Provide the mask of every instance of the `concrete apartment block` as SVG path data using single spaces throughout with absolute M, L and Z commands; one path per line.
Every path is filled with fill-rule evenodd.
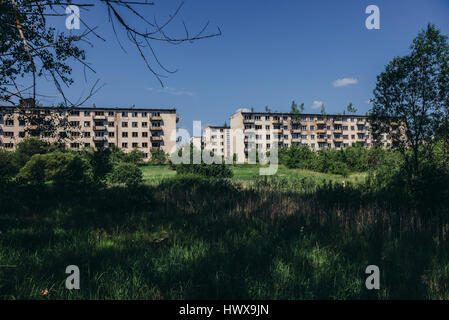
M 233 147 L 231 141 L 231 136 L 230 127 L 220 126 L 207 126 L 203 131 L 203 146 L 204 150 L 210 150 L 216 155 L 225 159 L 231 159 L 233 155 Z
M 274 144 L 278 144 L 278 147 L 288 147 L 292 145 L 307 145 L 313 150 L 317 150 L 321 148 L 340 148 L 351 145 L 356 142 L 360 142 L 365 146 L 370 146 L 373 142 L 372 140 L 371 129 L 367 116 L 355 115 L 335 115 L 305 114 L 293 115 L 289 113 L 268 113 L 252 112 L 245 110 L 239 110 L 231 116 L 230 125 L 234 148 L 233 149 L 239 163 L 248 162 L 248 152 L 251 148 L 256 147 L 264 152 L 268 152 Z M 389 147 L 391 143 L 384 134 L 383 143 L 385 147 Z
M 30 131 L 35 129 L 23 120 L 23 112 L 39 112 L 41 117 L 51 117 L 57 121 L 66 121 L 69 125 L 63 129 L 58 129 L 57 135 L 49 135 L 46 131 L 35 133 L 41 138 L 50 142 L 57 141 L 60 135 L 67 136 L 63 140 L 69 148 L 76 149 L 89 146 L 94 148 L 105 147 L 114 145 L 126 152 L 136 149 L 141 150 L 149 158 L 151 148 L 161 149 L 166 153 L 174 152 L 176 145 L 176 126 L 177 118 L 175 109 L 117 108 L 80 107 L 65 109 L 53 107 L 37 107 L 23 102 L 20 106 L 13 107 L 5 106 L 0 106 L 0 147 L 13 150 L 16 146 Z

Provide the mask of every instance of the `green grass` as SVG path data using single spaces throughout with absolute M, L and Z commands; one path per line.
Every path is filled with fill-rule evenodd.
M 279 165 L 278 169 L 274 177 L 280 178 L 293 179 L 311 178 L 319 183 L 323 183 L 325 181 L 342 182 L 344 181 L 354 183 L 359 183 L 364 181 L 366 177 L 367 173 L 352 173 L 347 178 L 340 175 L 321 173 L 303 169 L 289 169 L 282 165 Z M 164 179 L 176 176 L 176 172 L 167 166 L 141 166 L 143 177 L 145 182 L 152 185 L 156 185 Z M 233 175 L 232 180 L 237 182 L 246 183 L 253 181 L 258 178 L 260 178 L 259 171 L 259 167 L 255 165 L 238 165 L 232 167 Z
M 431 229 L 410 224 L 407 218 L 411 212 L 393 212 L 382 207 L 380 202 L 344 202 L 358 195 L 342 189 L 314 191 L 324 178 L 340 182 L 341 177 L 300 170 L 279 169 L 279 177 L 265 181 L 261 185 L 248 183 L 243 189 L 240 182 L 257 181 L 257 168 L 243 166 L 234 169 L 235 175 L 231 182 L 193 177 L 176 177 L 174 172 L 165 167 L 142 167 L 147 185 L 136 188 L 110 187 L 104 189 L 81 191 L 76 196 L 70 189 L 65 197 L 62 191 L 47 186 L 36 190 L 11 190 L 11 203 L 0 211 L 0 265 L 9 267 L 0 267 L 0 299 L 359 299 L 449 299 L 449 244 Z M 372 263 L 381 268 L 381 291 L 368 291 L 365 287 L 365 267 Z M 73 264 L 79 266 L 81 273 L 81 289 L 69 291 L 65 287 L 65 267 Z M 15 204 L 13 195 L 24 197 Z M 315 181 L 315 188 L 309 189 L 310 181 Z M 48 295 L 41 295 L 42 289 L 48 289 Z

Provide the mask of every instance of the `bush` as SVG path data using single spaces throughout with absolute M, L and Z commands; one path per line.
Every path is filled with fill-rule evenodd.
M 177 174 L 190 174 L 199 175 L 205 177 L 226 178 L 230 178 L 234 175 L 232 171 L 226 164 L 207 164 L 201 163 L 203 164 L 182 164 L 175 166 Z
M 89 163 L 78 155 L 71 153 L 54 152 L 46 154 L 35 154 L 21 169 L 16 178 L 21 182 L 36 185 L 42 184 L 50 181 L 59 186 L 72 186 L 90 183 L 92 180 L 92 175 Z
M 108 179 L 111 183 L 124 184 L 128 186 L 134 186 L 139 184 L 143 182 L 142 172 L 136 164 L 122 162 L 115 165 L 112 171 L 108 176 Z
M 19 168 L 15 160 L 14 153 L 12 152 L 7 151 L 3 149 L 0 149 L 0 181 L 8 181 L 18 173 L 19 169 Z
M 29 137 L 18 143 L 15 152 L 15 154 L 18 166 L 21 168 L 28 162 L 33 155 L 38 154 L 44 154 L 49 152 L 49 143 L 43 141 L 38 138 L 34 137 Z
M 155 149 L 157 148 L 152 148 L 151 151 L 151 158 L 149 162 L 152 165 L 162 165 L 166 164 L 167 160 L 166 154 L 165 154 L 163 150 Z

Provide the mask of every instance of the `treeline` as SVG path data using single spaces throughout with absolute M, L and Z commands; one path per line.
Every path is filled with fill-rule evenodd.
M 31 137 L 24 140 L 18 144 L 15 151 L 0 150 L 0 182 L 6 183 L 11 182 L 22 184 L 41 185 L 47 183 L 52 183 L 57 186 L 65 186 L 96 185 L 105 183 L 131 185 L 137 185 L 143 181 L 140 165 L 144 164 L 144 153 L 136 149 L 128 153 L 124 152 L 117 147 L 113 147 L 96 150 L 92 148 L 84 148 L 80 150 L 67 149 L 64 143 L 50 143 Z M 151 163 L 165 163 L 165 154 L 159 150 L 153 150 Z
M 356 144 L 340 149 L 321 149 L 317 151 L 313 151 L 307 146 L 302 146 L 292 145 L 290 148 L 284 147 L 279 150 L 279 163 L 291 168 L 298 168 L 311 170 L 326 173 L 337 174 L 345 176 L 352 172 L 364 172 L 376 168 L 380 163 L 385 162 L 387 158 L 399 165 L 401 160 L 400 156 L 397 151 L 375 147 L 367 148 L 360 144 Z

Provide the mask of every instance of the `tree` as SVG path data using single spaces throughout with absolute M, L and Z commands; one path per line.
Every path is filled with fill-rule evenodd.
M 44 154 L 49 152 L 49 143 L 46 142 L 34 137 L 30 137 L 25 139 L 18 143 L 15 151 L 15 155 L 17 163 L 20 168 L 24 166 L 34 154 Z
M 431 150 L 433 138 L 438 134 L 440 126 L 436 124 L 443 114 L 444 99 L 447 86 L 444 66 L 448 53 L 447 37 L 441 34 L 439 30 L 433 25 L 429 24 L 426 29 L 421 31 L 410 46 L 411 53 L 403 57 L 396 57 L 387 65 L 385 70 L 377 78 L 377 83 L 374 92 L 373 106 L 370 112 L 371 123 L 373 132 L 373 138 L 379 143 L 383 134 L 389 135 L 393 142 L 393 147 L 399 149 L 404 158 L 409 180 L 418 174 L 425 159 L 431 160 L 432 154 Z M 392 131 L 392 126 L 398 128 Z
M 325 119 L 326 117 L 326 110 L 324 104 L 324 103 L 321 104 L 321 108 L 320 112 L 323 118 Z
M 269 105 L 265 106 L 265 111 L 266 113 L 270 113 L 271 111 L 269 107 L 267 106 Z
M 43 79 L 52 82 L 62 101 L 59 106 L 67 108 L 82 105 L 100 89 L 99 80 L 95 81 L 86 95 L 75 101 L 67 96 L 63 89 L 70 87 L 75 81 L 71 76 L 74 66 L 83 68 L 87 83 L 87 71 L 96 72 L 88 62 L 83 46 L 84 42 L 92 47 L 93 43 L 89 37 L 103 41 L 108 40 L 97 32 L 97 27 L 92 25 L 79 14 L 80 25 L 85 29 L 75 34 L 67 34 L 55 28 L 49 18 L 55 16 L 66 16 L 67 5 L 74 5 L 78 8 L 83 9 L 96 6 L 100 10 L 104 10 L 107 18 L 104 22 L 109 24 L 121 48 L 126 52 L 124 42 L 128 42 L 129 48 L 135 50 L 148 70 L 155 76 L 161 86 L 165 86 L 161 79 L 167 74 L 174 73 L 178 70 L 170 70 L 161 63 L 154 47 L 154 43 L 163 42 L 173 44 L 180 44 L 184 42 L 192 42 L 221 35 L 220 29 L 213 33 L 207 33 L 208 22 L 198 32 L 192 33 L 183 21 L 180 27 L 184 34 L 180 36 L 171 35 L 174 29 L 172 25 L 181 12 L 182 4 L 164 21 L 157 19 L 155 14 L 150 12 L 156 3 L 142 0 L 133 1 L 123 0 L 95 0 L 76 3 L 72 0 L 63 1 L 59 0 L 9 0 L 0 2 L 0 99 L 18 108 L 23 107 L 23 120 L 35 128 L 36 135 L 42 131 L 43 121 L 46 117 L 40 114 L 37 99 L 39 97 L 38 80 Z M 30 108 L 36 108 L 30 113 L 24 112 Z M 55 120 L 51 124 L 58 125 L 59 121 Z M 25 101 L 30 98 L 27 103 L 18 103 Z M 102 17 L 101 13 L 95 17 Z
M 152 148 L 151 151 L 151 155 L 150 164 L 155 165 L 162 165 L 166 164 L 167 160 L 167 157 L 164 151 L 160 149 L 154 148 Z
M 353 106 L 352 102 L 350 102 L 347 107 L 346 110 L 348 113 L 349 114 L 355 114 L 357 113 L 357 109 Z

